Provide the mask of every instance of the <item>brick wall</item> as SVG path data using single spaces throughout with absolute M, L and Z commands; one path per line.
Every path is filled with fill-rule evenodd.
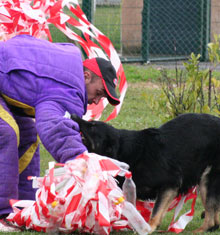
M 213 35 L 216 34 L 220 34 L 220 0 L 211 0 L 211 40 L 213 39 Z
M 143 4 L 143 0 L 122 0 L 122 4 L 121 9 L 122 9 L 121 22 L 122 26 L 121 27 L 121 31 L 122 29 L 121 35 L 123 51 L 124 52 L 131 50 L 134 48 L 141 48 L 142 32 L 142 16 Z

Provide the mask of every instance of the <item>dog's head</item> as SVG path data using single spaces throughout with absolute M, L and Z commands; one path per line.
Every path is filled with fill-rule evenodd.
M 110 125 L 100 121 L 86 121 L 77 116 L 73 114 L 72 116 L 71 114 L 71 119 L 76 122 L 77 122 L 80 128 L 83 143 L 87 148 L 89 152 L 93 152 L 101 155 L 111 157 L 117 159 L 117 154 L 119 146 L 119 135 L 118 130 L 113 127 Z

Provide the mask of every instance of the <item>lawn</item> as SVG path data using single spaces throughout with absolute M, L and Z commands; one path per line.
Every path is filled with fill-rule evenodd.
M 117 118 L 108 122 L 118 128 L 135 129 L 140 129 L 148 127 L 157 127 L 162 124 L 158 117 L 158 113 L 160 113 L 160 110 L 156 110 L 153 112 L 149 109 L 148 105 L 145 100 L 143 94 L 154 95 L 156 97 L 159 91 L 158 77 L 159 75 L 157 69 L 150 66 L 141 66 L 141 68 L 137 69 L 137 65 L 124 65 L 125 73 L 128 80 L 128 90 L 123 103 L 122 108 Z M 184 234 L 191 234 L 190 230 L 191 231 L 196 228 L 199 227 L 202 222 L 200 215 L 203 209 L 202 208 L 200 199 L 198 199 L 196 205 L 195 217 L 191 223 L 189 223 L 184 232 Z M 41 145 L 41 175 L 44 175 L 45 171 L 48 167 L 48 162 L 53 160 L 46 150 Z M 167 230 L 168 226 L 172 218 L 173 210 L 166 215 L 160 228 L 162 230 Z M 34 234 L 44 234 L 35 232 L 26 231 L 19 234 L 29 235 Z M 134 233 L 132 232 L 114 232 L 111 234 L 124 234 L 129 235 Z M 106 111 L 102 119 L 104 119 L 111 110 L 111 107 L 109 106 Z M 188 204 L 184 207 L 184 211 L 189 210 L 190 205 Z M 213 235 L 218 234 L 218 232 L 214 232 Z M 174 71 L 170 71 L 171 75 Z M 13 234 L 12 232 L 7 234 Z

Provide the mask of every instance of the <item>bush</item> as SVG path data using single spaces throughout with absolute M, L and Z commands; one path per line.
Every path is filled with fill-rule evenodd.
M 200 55 L 196 55 L 192 52 L 190 59 L 184 63 L 184 68 L 183 70 L 176 68 L 176 72 L 174 77 L 169 77 L 166 69 L 161 70 L 160 84 L 161 88 L 161 94 L 157 98 L 144 95 L 146 100 L 150 105 L 152 110 L 156 109 L 160 109 L 162 114 L 161 114 L 160 118 L 162 121 L 166 121 L 184 113 L 211 113 L 215 115 L 220 115 L 220 96 L 219 92 L 216 91 L 220 89 L 220 81 L 213 76 L 213 72 L 216 66 L 220 64 L 220 45 L 219 47 L 220 36 L 215 36 L 215 42 L 208 44 L 208 50 L 210 61 L 210 65 L 208 69 L 204 70 L 200 70 L 199 63 Z

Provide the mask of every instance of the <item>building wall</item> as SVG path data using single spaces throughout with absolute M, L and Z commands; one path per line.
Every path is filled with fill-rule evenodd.
M 122 0 L 121 11 L 121 37 L 123 49 L 123 52 L 130 50 L 133 48 L 141 48 L 142 38 L 142 16 L 143 4 L 143 0 Z
M 220 0 L 211 0 L 211 40 L 213 40 L 213 36 L 214 34 L 218 34 L 219 36 L 220 32 Z

